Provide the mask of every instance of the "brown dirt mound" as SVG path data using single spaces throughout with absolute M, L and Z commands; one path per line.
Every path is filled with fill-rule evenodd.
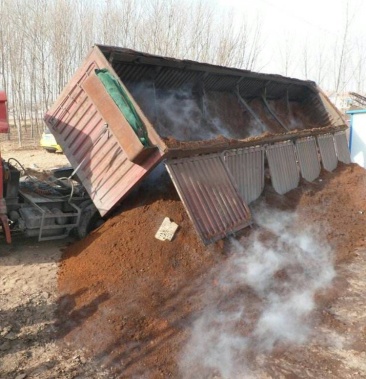
M 272 191 L 268 191 L 263 195 L 270 206 L 291 210 L 295 209 L 300 213 L 303 224 L 315 224 L 321 229 L 332 247 L 336 252 L 335 260 L 339 263 L 352 257 L 352 253 L 356 248 L 365 246 L 366 206 L 366 170 L 355 164 L 347 165 L 339 164 L 338 168 L 333 172 L 322 171 L 320 178 L 311 184 L 303 180 L 299 187 L 284 196 L 279 196 Z
M 108 357 L 106 365 L 125 362 L 125 367 L 131 366 L 131 370 L 123 372 L 128 378 L 132 370 L 136 376 L 136 365 L 141 364 L 144 355 L 144 365 L 150 366 L 152 371 L 175 372 L 174 356 L 176 349 L 166 341 L 170 341 L 177 345 L 184 335 L 184 319 L 189 317 L 195 302 L 192 298 L 198 290 L 192 282 L 199 277 L 220 258 L 222 242 L 207 248 L 203 245 L 193 229 L 190 220 L 172 186 L 162 192 L 152 193 L 152 198 L 142 194 L 147 190 L 143 187 L 130 201 L 129 209 L 124 209 L 121 214 L 109 220 L 99 229 L 83 240 L 70 247 L 64 254 L 59 273 L 59 289 L 62 295 L 60 302 L 60 334 L 73 343 L 90 344 L 91 353 L 99 357 Z M 172 242 L 167 241 L 161 242 L 153 237 L 166 216 L 179 225 L 178 233 Z M 161 359 L 167 362 L 165 369 Z
M 58 325 L 60 337 L 72 345 L 85 348 L 104 365 L 114 367 L 115 374 L 122 378 L 143 377 L 144 373 L 149 372 L 149 378 L 178 377 L 177 356 L 188 336 L 187 325 L 204 306 L 201 291 L 204 285 L 216 285 L 212 270 L 226 262 L 225 241 L 205 248 L 193 229 L 191 222 L 176 194 L 172 185 L 162 191 L 147 189 L 143 187 L 131 197 L 122 212 L 107 221 L 104 225 L 82 241 L 74 244 L 65 251 L 60 266 L 58 282 L 61 297 L 59 302 Z M 365 245 L 366 209 L 366 171 L 355 165 L 340 165 L 334 173 L 322 172 L 321 178 L 312 183 L 304 183 L 298 188 L 283 196 L 278 196 L 268 185 L 263 195 L 253 206 L 254 212 L 259 203 L 268 203 L 271 207 L 287 210 L 296 210 L 304 224 L 311 223 L 324 229 L 324 234 L 335 251 L 337 262 L 350 260 L 356 247 Z M 154 235 L 165 216 L 179 224 L 179 229 L 173 242 L 155 240 Z M 243 234 L 250 234 L 252 230 L 246 229 Z

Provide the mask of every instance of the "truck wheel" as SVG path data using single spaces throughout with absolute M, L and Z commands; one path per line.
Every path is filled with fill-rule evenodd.
M 90 232 L 98 227 L 103 224 L 103 220 L 94 204 L 88 201 L 80 205 L 81 211 L 81 216 L 79 225 L 76 229 L 77 238 L 81 239 L 87 236 Z

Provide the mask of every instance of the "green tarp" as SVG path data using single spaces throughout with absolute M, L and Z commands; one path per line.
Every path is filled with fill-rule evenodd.
M 139 138 L 141 142 L 144 146 L 149 146 L 149 144 L 147 132 L 142 121 L 137 113 L 135 108 L 128 95 L 124 89 L 112 74 L 106 69 L 98 69 L 94 71 L 99 78 L 103 84 L 107 91 L 114 101 L 124 116 Z

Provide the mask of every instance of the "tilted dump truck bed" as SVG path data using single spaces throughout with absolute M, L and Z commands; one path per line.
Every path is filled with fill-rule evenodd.
M 164 160 L 179 194 L 199 234 L 205 243 L 209 243 L 250 225 L 250 212 L 247 204 L 259 197 L 263 189 L 265 161 L 268 161 L 273 186 L 278 193 L 284 193 L 298 186 L 300 175 L 311 181 L 319 176 L 321 161 L 325 169 L 332 171 L 339 161 L 349 162 L 344 120 L 341 115 L 317 86 L 312 82 L 189 61 L 156 56 L 117 47 L 96 45 L 44 118 L 103 217 L 107 214 L 158 164 Z

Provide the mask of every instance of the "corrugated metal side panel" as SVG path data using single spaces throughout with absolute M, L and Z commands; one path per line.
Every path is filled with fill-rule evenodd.
M 167 169 L 172 179 L 182 201 L 198 233 L 206 245 L 245 227 L 250 224 L 250 212 L 240 195 L 233 182 L 220 156 L 216 154 L 190 158 L 168 160 L 166 163 Z
M 225 75 L 220 76 L 216 75 L 208 74 L 202 80 L 205 90 L 224 91 L 230 89 L 235 89 L 235 87 L 239 79 L 235 76 L 231 76 Z
M 317 137 L 318 144 L 324 169 L 331 172 L 332 171 L 337 167 L 338 162 L 336 154 L 333 136 L 332 134 L 328 134 L 324 135 L 321 135 Z
M 351 163 L 350 152 L 348 147 L 348 143 L 347 139 L 346 132 L 338 132 L 334 134 L 334 138 L 336 150 L 338 158 L 338 160 L 346 164 L 347 164 Z
M 254 147 L 252 148 L 245 148 L 226 151 L 224 154 L 224 161 L 235 181 L 242 196 L 248 204 L 257 199 L 263 191 L 264 185 L 264 147 Z
M 272 184 L 276 192 L 280 194 L 284 194 L 289 191 L 297 187 L 299 183 L 299 171 L 296 160 L 295 149 L 293 143 L 289 141 L 276 144 L 267 147 L 266 152 L 271 176 Z
M 319 93 L 313 92 L 308 95 L 305 99 L 302 104 L 305 111 L 308 114 L 310 123 L 313 125 L 321 125 L 325 126 L 330 125 L 334 122 L 328 109 L 324 105 L 320 98 Z
M 182 86 L 187 83 L 193 83 L 200 77 L 200 73 L 190 72 L 186 72 L 181 70 L 167 69 L 162 69 L 156 77 L 155 82 L 156 87 L 161 88 L 165 88 L 178 87 Z
M 245 97 L 257 97 L 262 95 L 264 87 L 266 87 L 266 94 L 268 99 L 282 97 L 288 94 L 290 100 L 299 100 L 304 99 L 307 95 L 305 92 L 307 88 L 316 88 L 312 82 L 274 75 L 255 73 L 250 71 L 185 60 L 180 60 L 172 58 L 148 54 L 114 46 L 107 46 L 97 45 L 116 70 L 122 81 L 126 83 L 150 81 L 154 79 L 156 87 L 167 88 L 177 88 L 184 83 L 194 83 L 201 82 L 206 90 L 219 91 L 234 91 L 238 83 L 241 94 Z M 180 70 L 181 74 L 177 74 Z
M 304 138 L 296 140 L 296 146 L 302 177 L 311 182 L 312 181 L 319 177 L 321 168 L 318 156 L 318 152 L 315 137 L 307 137 L 309 138 Z
M 73 167 L 78 169 L 77 174 L 102 216 L 108 213 L 112 208 L 117 203 L 162 159 L 161 154 L 158 150 L 138 165 L 131 162 L 127 157 L 116 138 L 106 125 L 98 110 L 83 89 L 82 84 L 96 68 L 105 67 L 105 62 L 100 63 L 97 59 L 88 61 L 84 68 L 76 75 L 54 107 L 45 117 L 46 121 Z
M 344 116 L 330 100 L 320 88 L 316 86 L 316 91 L 319 102 L 324 108 L 328 114 L 330 119 L 330 123 L 334 126 L 345 125 L 346 123 L 344 117 Z

